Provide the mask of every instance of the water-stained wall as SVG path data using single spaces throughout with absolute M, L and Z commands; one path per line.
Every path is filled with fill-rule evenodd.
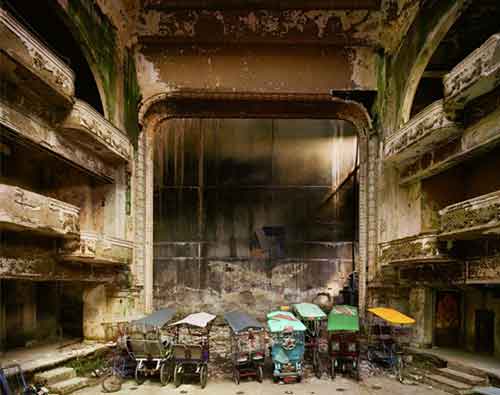
M 354 237 L 355 198 L 352 177 L 343 182 L 352 171 L 356 156 L 356 139 L 353 127 L 344 121 L 306 120 L 185 119 L 164 121 L 155 136 L 154 264 L 155 305 L 160 306 L 174 304 L 187 310 L 199 308 L 217 312 L 240 306 L 258 314 L 283 303 L 311 299 L 319 292 L 326 291 L 336 295 L 352 270 L 352 241 Z M 332 197 L 332 191 L 342 183 L 342 187 Z

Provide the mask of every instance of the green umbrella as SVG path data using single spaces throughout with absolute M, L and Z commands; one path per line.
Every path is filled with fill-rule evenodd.
M 358 312 L 357 308 L 352 306 L 346 305 L 338 305 L 333 307 L 328 316 L 328 331 L 359 331 L 359 319 Z

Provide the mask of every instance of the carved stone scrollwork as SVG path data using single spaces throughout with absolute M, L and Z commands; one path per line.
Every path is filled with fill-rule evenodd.
M 476 233 L 478 236 L 500 226 L 500 191 L 498 191 L 449 206 L 439 212 L 441 219 L 441 236 L 455 236 L 459 238 L 462 235 Z
M 424 234 L 420 235 L 399 239 L 384 243 L 379 244 L 379 259 L 382 265 L 391 264 L 400 264 L 420 262 L 444 262 L 451 261 L 443 244 L 438 241 L 436 234 Z
M 500 283 L 500 255 L 493 256 L 489 256 L 481 257 L 480 259 L 466 262 L 467 268 L 467 282 L 491 282 Z
M 445 109 L 452 115 L 454 111 L 463 109 L 466 104 L 475 98 L 489 92 L 500 84 L 500 34 L 495 34 L 488 39 L 483 45 L 474 51 L 451 71 L 444 78 Z
M 439 100 L 428 106 L 404 125 L 395 133 L 386 138 L 384 145 L 384 152 L 386 160 L 405 160 L 422 154 L 439 144 L 445 143 L 463 131 L 461 125 L 447 119 L 443 107 L 443 101 Z

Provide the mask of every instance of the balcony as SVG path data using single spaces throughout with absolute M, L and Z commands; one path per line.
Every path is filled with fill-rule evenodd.
M 444 244 L 438 241 L 436 233 L 427 233 L 395 240 L 379 244 L 379 260 L 382 265 L 404 264 L 413 263 L 432 263 L 449 262 L 453 261 L 448 254 Z
M 79 218 L 80 208 L 67 203 L 13 186 L 0 184 L 0 228 L 4 230 L 37 232 L 35 233 L 51 236 L 69 238 L 79 237 Z
M 57 156 L 82 169 L 96 177 L 106 182 L 112 181 L 114 176 L 114 171 L 113 167 L 91 152 L 89 152 L 60 134 L 56 132 L 53 128 L 40 118 L 32 114 L 20 110 L 4 102 L 0 101 L 0 125 L 4 126 L 17 138 L 24 140 Z
M 61 132 L 66 135 L 67 138 L 112 161 L 117 159 L 126 161 L 130 160 L 132 152 L 132 147 L 127 137 L 88 104 L 80 100 L 76 100 L 69 115 L 63 123 Z
M 35 88 L 40 93 L 49 97 L 66 108 L 70 107 L 74 93 L 74 74 L 72 70 L 45 45 L 3 8 L 0 8 L 0 34 L 2 38 L 0 46 L 0 56 L 3 76 L 18 83 Z
M 489 236 L 498 236 L 500 233 L 500 190 L 492 193 L 481 196 L 448 206 L 439 211 L 441 225 L 439 239 L 470 239 Z
M 108 265 L 129 265 L 132 261 L 133 247 L 133 243 L 129 241 L 108 236 L 98 234 L 94 232 L 81 232 L 79 240 L 70 240 L 65 243 L 61 252 L 63 260 L 68 261 Z
M 439 100 L 430 105 L 416 115 L 396 132 L 385 140 L 384 149 L 385 159 L 389 161 L 403 161 L 420 156 L 438 146 L 446 143 L 460 135 L 463 131 L 461 125 L 447 119 L 443 106 L 443 101 Z
M 500 84 L 500 34 L 495 34 L 488 39 L 483 45 L 474 51 L 460 63 L 449 73 L 444 78 L 445 109 L 452 117 L 456 111 L 463 109 L 470 101 L 491 91 Z

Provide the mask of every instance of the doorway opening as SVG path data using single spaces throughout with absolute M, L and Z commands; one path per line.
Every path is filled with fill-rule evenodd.
M 434 328 L 434 341 L 435 345 L 441 347 L 458 348 L 461 343 L 461 305 L 462 297 L 459 291 L 436 291 L 436 298 Z

